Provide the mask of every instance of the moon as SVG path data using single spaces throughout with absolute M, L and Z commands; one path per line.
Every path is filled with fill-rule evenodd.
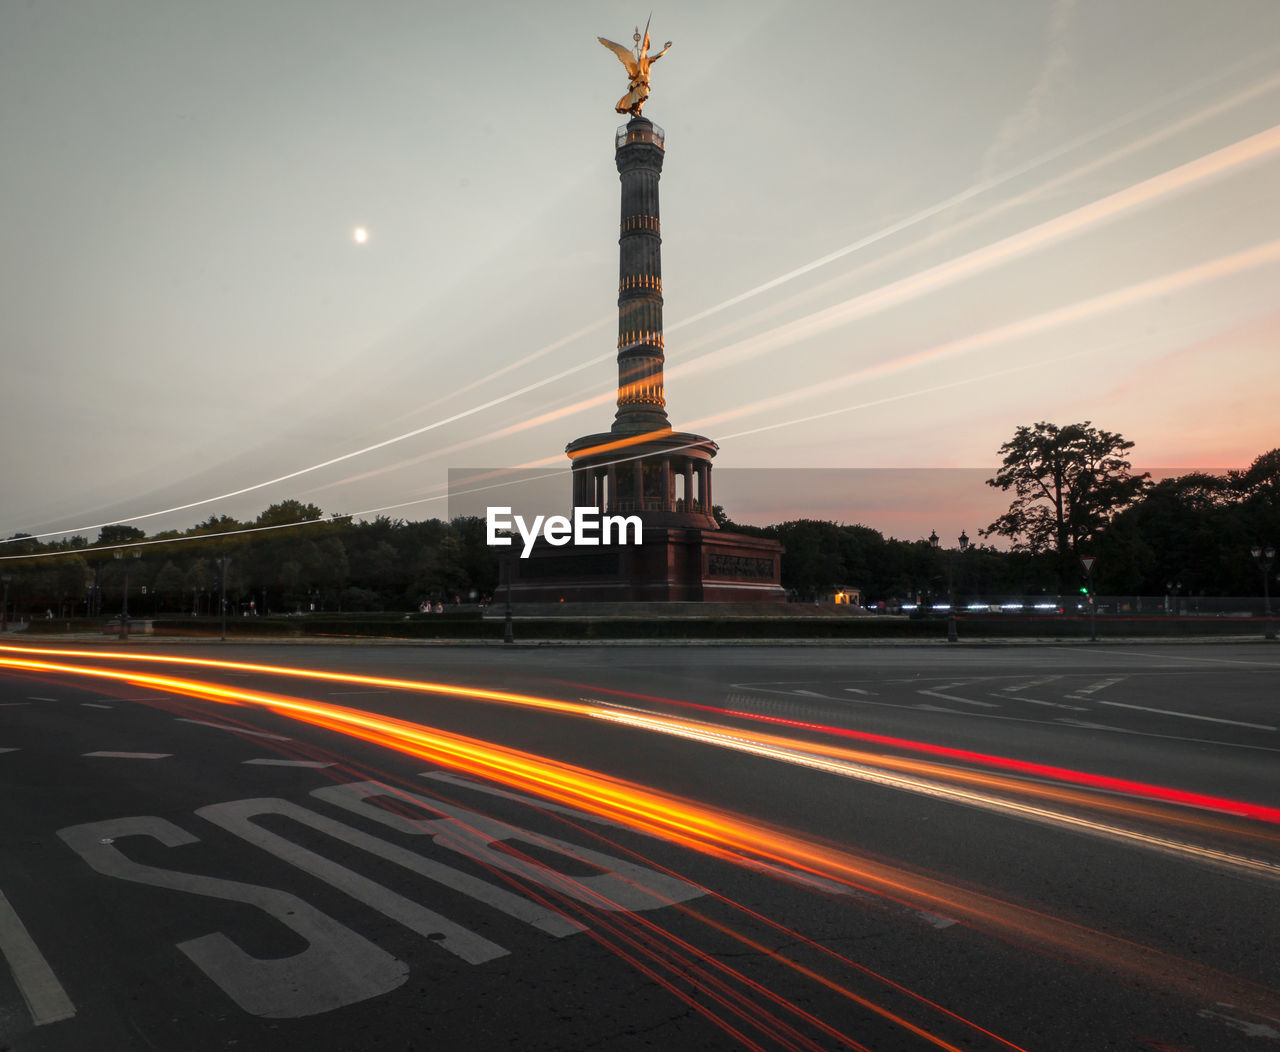
M 367 230 L 365 227 L 361 226 L 355 228 L 353 232 L 353 240 L 358 244 L 365 244 L 368 240 L 369 235 Z

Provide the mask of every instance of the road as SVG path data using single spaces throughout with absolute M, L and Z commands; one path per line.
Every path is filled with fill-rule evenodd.
M 1280 650 L 1262 644 L 1005 647 L 538 647 L 115 645 L 57 651 L 0 647 L 0 954 L 0 1049 L 566 1049 L 873 1048 L 1218 1050 L 1280 1048 Z

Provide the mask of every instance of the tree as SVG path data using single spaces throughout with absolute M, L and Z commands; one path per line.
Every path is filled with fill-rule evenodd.
M 1148 474 L 1134 476 L 1126 453 L 1135 444 L 1118 434 L 1098 429 L 1086 422 L 1061 427 L 1045 422 L 1019 427 L 1010 441 L 999 447 L 1004 463 L 987 485 L 1016 494 L 1007 512 L 980 533 L 984 536 L 1000 535 L 1010 538 L 1014 551 L 1057 554 L 1059 575 L 1064 581 L 1082 544 L 1092 541 L 1112 518 L 1142 496 L 1147 487 Z

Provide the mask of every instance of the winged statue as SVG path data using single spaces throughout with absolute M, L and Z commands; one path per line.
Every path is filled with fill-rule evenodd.
M 642 37 L 638 25 L 633 38 L 637 47 L 631 49 L 602 37 L 596 38 L 605 46 L 614 52 L 626 68 L 629 76 L 629 91 L 616 103 L 615 110 L 619 113 L 629 113 L 635 116 L 640 116 L 644 104 L 649 96 L 649 73 L 651 65 L 664 55 L 671 46 L 671 41 L 667 42 L 659 53 L 649 56 L 648 51 L 651 43 L 647 23 Z

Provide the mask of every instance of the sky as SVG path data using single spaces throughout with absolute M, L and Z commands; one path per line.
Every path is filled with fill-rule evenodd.
M 414 520 L 447 516 L 451 469 L 545 470 L 571 498 L 566 442 L 608 428 L 613 416 L 619 189 L 612 144 L 627 73 L 596 36 L 627 43 L 649 10 L 616 3 L 251 2 L 8 0 L 0 9 L 0 536 L 76 532 L 93 539 L 102 523 L 129 521 L 150 533 L 297 498 L 332 513 Z M 1280 7 L 1274 0 L 973 0 L 820 3 L 710 0 L 653 8 L 652 39 L 673 47 L 654 68 L 646 114 L 667 131 L 662 193 L 667 409 L 674 426 L 718 441 L 716 499 L 741 521 L 764 523 L 811 513 L 905 537 L 976 533 L 1008 500 L 980 483 L 1020 424 L 1089 422 L 1132 439 L 1138 468 L 1239 468 L 1280 443 L 1274 401 L 1280 377 Z M 767 479 L 801 468 L 821 493 L 794 486 L 734 491 L 719 479 Z M 947 469 L 975 482 L 967 498 L 936 480 Z

